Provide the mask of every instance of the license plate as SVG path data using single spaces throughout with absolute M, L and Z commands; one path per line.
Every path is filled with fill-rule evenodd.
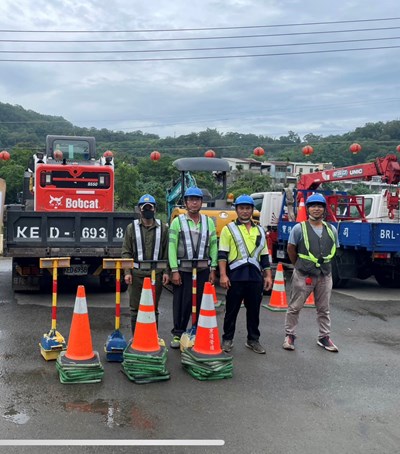
M 73 265 L 69 267 L 65 268 L 63 274 L 65 275 L 76 276 L 87 275 L 88 273 L 88 265 L 84 265 L 78 264 L 77 265 Z
M 285 257 L 285 252 L 281 250 L 277 250 L 277 254 L 276 252 L 277 258 L 284 259 Z

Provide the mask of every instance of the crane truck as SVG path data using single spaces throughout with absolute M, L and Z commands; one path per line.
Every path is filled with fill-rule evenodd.
M 71 266 L 60 271 L 67 280 L 75 276 L 97 276 L 102 286 L 108 288 L 115 288 L 115 277 L 114 270 L 105 270 L 102 266 L 103 258 L 120 257 L 125 228 L 131 222 L 135 215 L 131 213 L 114 212 L 114 160 L 112 152 L 106 151 L 100 159 L 96 159 L 96 145 L 94 137 L 64 136 L 47 135 L 45 150 L 33 154 L 24 175 L 23 191 L 20 204 L 6 206 L 4 214 L 4 231 L 3 255 L 12 258 L 12 287 L 14 291 L 31 291 L 38 290 L 50 282 L 51 276 L 48 270 L 41 270 L 39 264 L 40 258 L 51 257 L 71 257 Z
M 295 190 L 287 189 L 281 192 L 268 192 L 252 194 L 257 207 L 261 212 L 260 224 L 266 229 L 268 240 L 273 259 L 289 263 L 286 250 L 290 231 L 296 222 L 297 212 L 301 201 L 305 201 L 309 195 L 315 192 L 322 193 L 327 201 L 326 220 L 337 226 L 340 246 L 332 264 L 333 282 L 335 287 L 344 287 L 353 278 L 365 279 L 373 276 L 381 287 L 400 287 L 400 213 L 399 209 L 400 191 L 400 165 L 395 154 L 384 157 L 378 157 L 373 162 L 321 171 L 303 175 L 299 179 Z M 346 180 L 370 180 L 374 177 L 380 177 L 381 181 L 391 186 L 380 194 L 350 195 L 343 191 L 324 190 L 320 188 L 322 184 Z

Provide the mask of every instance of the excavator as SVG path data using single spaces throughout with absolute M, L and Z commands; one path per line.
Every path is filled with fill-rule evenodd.
M 166 198 L 167 204 L 168 222 L 170 223 L 177 216 L 185 212 L 183 196 L 187 188 L 192 187 L 197 187 L 196 180 L 194 174 L 197 172 L 209 172 L 214 176 L 215 182 L 215 194 L 211 194 L 208 189 L 201 188 L 204 194 L 203 205 L 201 212 L 214 220 L 218 238 L 220 235 L 221 231 L 224 226 L 236 218 L 236 213 L 233 206 L 234 199 L 233 194 L 227 194 L 227 174 L 229 171 L 229 164 L 226 160 L 219 158 L 192 157 L 190 158 L 181 158 L 174 161 L 173 165 L 180 173 L 180 177 L 173 187 L 167 190 Z M 255 215 L 259 217 L 258 211 Z

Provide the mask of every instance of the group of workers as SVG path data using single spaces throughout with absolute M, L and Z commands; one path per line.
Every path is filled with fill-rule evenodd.
M 192 313 L 193 279 L 194 267 L 196 274 L 196 313 L 199 314 L 204 285 L 208 281 L 215 284 L 217 277 L 217 266 L 219 270 L 219 285 L 226 290 L 225 315 L 223 324 L 222 349 L 226 352 L 232 351 L 237 317 L 243 303 L 246 309 L 247 338 L 245 346 L 258 354 L 265 354 L 266 350 L 260 343 L 259 316 L 263 292 L 271 289 L 273 284 L 267 243 L 264 229 L 253 222 L 254 201 L 250 195 L 240 195 L 234 202 L 237 219 L 223 227 L 218 244 L 215 225 L 211 218 L 201 213 L 203 194 L 200 188 L 190 187 L 184 193 L 185 213 L 174 218 L 169 227 L 155 217 L 157 205 L 154 197 L 149 194 L 143 195 L 138 202 L 140 217 L 129 224 L 126 230 L 122 250 L 122 258 L 134 258 L 134 268 L 125 273 L 124 279 L 128 287 L 132 329 L 134 334 L 144 278 L 155 274 L 155 315 L 158 324 L 158 306 L 163 286 L 170 283 L 173 289 L 173 322 L 171 348 L 179 348 L 181 335 L 186 331 Z M 288 248 L 288 255 L 294 267 L 289 301 L 285 321 L 285 337 L 283 348 L 290 351 L 295 349 L 296 329 L 300 311 L 311 292 L 314 292 L 319 330 L 317 344 L 328 351 L 335 352 L 339 351 L 330 338 L 330 323 L 329 302 L 332 288 L 331 263 L 338 244 L 338 236 L 335 227 L 324 221 L 327 203 L 321 194 L 313 194 L 306 201 L 308 220 L 295 225 L 290 234 Z

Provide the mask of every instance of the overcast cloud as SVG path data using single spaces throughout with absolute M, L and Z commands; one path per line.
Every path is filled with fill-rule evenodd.
M 342 134 L 368 122 L 398 120 L 400 101 L 400 46 L 400 14 L 397 1 L 389 0 L 360 0 L 333 2 L 317 0 L 192 0 L 158 1 L 50 0 L 3 0 L 0 5 L 0 101 L 45 114 L 62 116 L 77 126 L 126 131 L 140 130 L 166 137 L 215 128 L 222 132 L 234 131 L 278 137 L 292 130 L 302 137 L 309 132 L 320 135 Z M 20 62 L 3 60 L 113 60 L 106 62 Z M 387 48 L 345 52 L 301 53 L 328 50 L 385 47 Z M 357 20 L 362 22 L 288 26 L 283 25 Z M 210 59 L 187 59 L 211 56 L 239 56 L 234 58 Z M 124 60 L 183 58 L 187 60 L 117 61 Z M 283 53 L 292 55 L 242 57 L 246 55 Z M 199 29 L 216 28 L 212 30 L 160 31 L 154 30 Z M 248 27 L 268 26 L 264 28 L 220 29 L 224 27 Z M 243 46 L 274 46 L 284 44 L 289 46 L 243 48 Z M 172 52 L 173 49 L 207 49 Z M 341 32 L 341 30 L 368 29 L 363 31 Z M 330 44 L 305 44 L 330 41 Z M 217 51 L 209 48 L 231 47 Z M 153 41 L 172 38 L 181 40 Z M 252 35 L 270 36 L 243 38 Z M 111 42 L 111 40 L 142 40 Z M 389 18 L 393 20 L 369 21 Z M 50 42 L 55 40 L 76 42 Z M 356 42 L 331 42 L 361 40 Z

